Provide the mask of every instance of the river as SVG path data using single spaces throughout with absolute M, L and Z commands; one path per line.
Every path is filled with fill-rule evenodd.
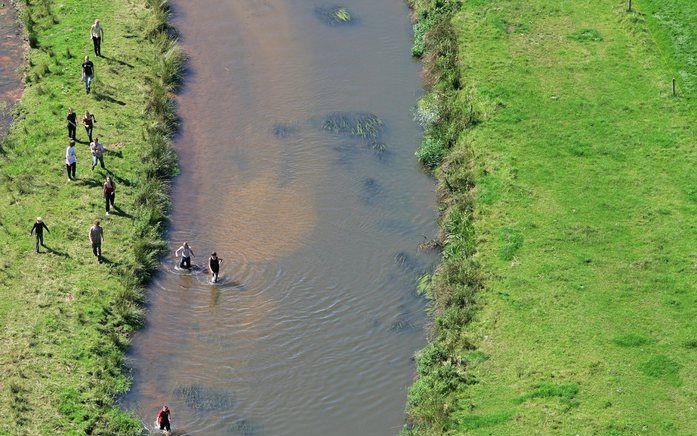
M 221 284 L 211 286 L 204 272 L 187 273 L 178 269 L 173 255 L 166 257 L 150 289 L 146 327 L 135 336 L 128 357 L 134 378 L 133 390 L 121 401 L 151 428 L 158 407 L 170 405 L 177 434 L 206 435 L 388 435 L 398 433 L 403 425 L 407 389 L 414 377 L 413 353 L 425 344 L 425 301 L 416 294 L 416 279 L 436 263 L 436 254 L 417 251 L 418 244 L 437 232 L 433 180 L 420 169 L 413 154 L 422 136 L 411 112 L 421 91 L 420 65 L 410 57 L 411 31 L 408 8 L 402 0 L 350 0 L 343 3 L 354 16 L 352 24 L 327 24 L 321 3 L 305 0 L 174 0 L 174 22 L 181 33 L 181 44 L 190 58 L 187 82 L 178 99 L 182 128 L 175 144 L 182 170 L 174 183 L 172 220 L 168 236 L 172 250 L 188 240 L 196 255 L 193 263 L 205 267 L 209 252 L 216 250 L 223 260 Z M 349 136 L 322 130 L 327 115 L 338 112 L 340 117 L 372 113 L 384 120 L 384 152 Z
M 13 105 L 18 101 L 22 93 L 21 70 L 24 60 L 21 31 L 16 19 L 16 12 L 8 2 L 0 2 L 0 138 L 2 138 L 11 122 L 11 114 Z

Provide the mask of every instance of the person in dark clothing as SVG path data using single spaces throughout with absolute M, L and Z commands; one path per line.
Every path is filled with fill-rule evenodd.
M 89 111 L 86 111 L 82 119 L 82 123 L 87 133 L 89 142 L 92 143 L 92 137 L 94 126 L 95 122 L 96 124 L 96 119 L 93 114 L 90 114 Z
M 72 108 L 68 108 L 67 119 L 68 137 L 74 141 L 75 139 L 76 141 L 76 114 L 73 110 Z
M 43 232 L 44 228 L 49 234 L 50 232 L 48 228 L 43 221 L 41 217 L 37 217 L 36 221 L 33 226 L 30 232 L 30 235 L 35 234 L 36 239 L 35 244 L 35 249 L 36 253 L 40 253 L 40 246 L 44 246 Z
M 89 230 L 89 239 L 93 249 L 93 253 L 97 258 L 98 262 L 101 263 L 102 261 L 102 256 L 101 245 L 103 238 L 103 229 L 100 225 L 100 222 L 98 220 L 94 222 L 94 224 Z
M 212 251 L 209 261 L 209 269 L 212 277 L 211 280 L 214 283 L 218 283 L 220 265 L 223 260 L 217 257 L 217 253 Z
M 85 56 L 85 59 L 82 65 L 82 79 L 85 84 L 86 93 L 89 94 L 91 89 L 91 85 L 94 79 L 95 74 L 94 73 L 94 64 L 90 61 L 89 56 Z
M 158 412 L 157 416 L 156 421 L 159 427 L 159 429 L 167 432 L 171 432 L 171 425 L 170 421 L 171 417 L 171 411 L 166 405 Z
M 103 186 L 103 190 L 105 201 L 106 215 L 109 215 L 110 211 L 110 206 L 113 207 L 115 199 L 115 184 L 111 177 L 107 177 L 105 182 Z

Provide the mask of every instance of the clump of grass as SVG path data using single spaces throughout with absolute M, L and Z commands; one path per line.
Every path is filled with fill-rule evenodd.
M 584 28 L 586 29 L 581 29 L 574 32 L 568 35 L 568 38 L 580 42 L 598 42 L 603 41 L 603 37 L 598 30 L 594 29 Z
M 30 48 L 38 48 L 39 46 L 38 36 L 35 27 L 36 23 L 29 8 L 22 9 L 21 17 L 27 36 L 28 41 Z
M 315 15 L 325 23 L 332 26 L 349 24 L 355 21 L 350 11 L 346 7 L 339 5 L 333 5 L 331 6 L 319 6 L 315 8 Z
M 570 407 L 577 406 L 578 404 L 576 397 L 579 391 L 579 386 L 575 383 L 558 384 L 554 383 L 541 383 L 532 391 L 517 397 L 515 401 L 521 403 L 531 399 L 559 398 L 562 403 Z
M 683 346 L 688 349 L 697 349 L 697 340 L 693 339 L 692 340 L 688 340 L 683 343 Z
M 649 339 L 641 335 L 633 333 L 629 333 L 621 336 L 616 337 L 613 341 L 616 345 L 624 347 L 636 347 L 644 345 L 650 343 Z
M 341 135 L 359 139 L 365 144 L 371 146 L 377 150 L 384 149 L 384 144 L 380 142 L 381 135 L 384 129 L 384 123 L 377 115 L 366 112 L 334 112 L 327 115 L 322 122 L 321 128 L 326 131 Z
M 168 0 L 146 0 L 146 4 L 150 11 L 150 12 L 147 16 L 144 28 L 145 28 L 145 35 L 147 39 L 158 38 L 163 34 L 174 38 L 176 31 L 170 23 L 171 13 L 171 8 Z
M 458 428 L 463 431 L 473 430 L 493 426 L 508 421 L 514 414 L 514 410 L 506 410 L 500 412 L 488 414 L 478 414 L 462 413 L 454 415 L 454 419 Z
M 656 355 L 641 364 L 640 368 L 643 373 L 648 376 L 662 379 L 674 386 L 679 386 L 683 384 L 679 374 L 682 367 L 679 363 L 664 355 Z
M 504 226 L 499 229 L 498 234 L 500 241 L 499 257 L 506 262 L 512 260 L 516 252 L 522 247 L 524 240 L 523 234 L 518 230 L 509 226 Z
M 436 136 L 429 135 L 425 135 L 420 147 L 415 154 L 419 161 L 428 168 L 433 169 L 437 167 L 442 161 L 447 152 L 448 147 L 446 141 Z

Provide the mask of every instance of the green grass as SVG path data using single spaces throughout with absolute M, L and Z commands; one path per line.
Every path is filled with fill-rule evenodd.
M 697 413 L 693 406 L 697 391 L 697 325 L 694 321 L 697 314 L 697 175 L 696 80 L 697 9 L 691 1 L 634 0 L 635 12 L 627 13 L 624 1 L 465 0 L 461 2 L 415 1 L 416 17 L 432 16 L 438 8 L 455 8 L 425 31 L 423 60 L 431 92 L 419 107 L 429 109 L 426 133 L 422 161 L 435 169 L 441 196 L 441 223 L 447 234 L 440 269 L 420 283 L 431 300 L 434 316 L 433 341 L 416 356 L 418 377 L 409 393 L 407 434 L 587 434 L 610 435 L 658 434 L 697 435 Z M 465 358 L 477 349 L 488 357 L 475 363 Z M 432 137 L 439 141 L 437 164 L 423 156 L 435 156 Z M 678 97 L 671 96 L 671 77 L 678 78 Z
M 137 434 L 141 423 L 115 406 L 115 396 L 128 390 L 130 380 L 124 372 L 123 354 L 131 334 L 143 323 L 143 287 L 156 266 L 158 253 L 165 246 L 161 238 L 168 209 L 167 180 L 176 170 L 176 159 L 168 144 L 176 122 L 171 94 L 179 82 L 183 56 L 168 36 L 166 3 L 155 0 L 132 2 L 124 0 L 104 2 L 26 0 L 21 14 L 32 48 L 28 54 L 25 93 L 17 107 L 14 124 L 2 144 L 0 166 L 0 306 L 0 434 Z M 105 217 L 101 189 L 106 173 L 102 170 L 91 171 L 88 145 L 77 144 L 78 166 L 76 182 L 67 182 L 63 163 L 67 137 L 64 114 L 70 105 L 81 115 L 86 109 L 97 115 L 96 133 L 109 150 L 104 159 L 117 184 L 117 204 L 124 212 Z M 96 17 L 105 25 L 104 58 L 95 58 L 96 76 L 92 95 L 85 95 L 79 74 L 83 56 L 93 54 L 87 30 Z M 88 227 L 99 217 L 105 230 L 104 254 L 108 261 L 98 266 L 86 238 Z M 36 215 L 43 217 L 51 232 L 45 236 L 49 251 L 35 255 L 29 231 Z M 83 129 L 78 126 L 78 139 L 87 139 Z

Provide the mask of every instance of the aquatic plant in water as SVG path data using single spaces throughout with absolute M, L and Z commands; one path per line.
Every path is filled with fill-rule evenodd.
M 327 115 L 324 120 L 321 127 L 323 130 L 342 135 L 360 139 L 364 143 L 379 151 L 385 151 L 385 146 L 380 140 L 381 135 L 384 128 L 384 123 L 379 117 L 374 114 L 366 112 L 334 112 Z
M 325 24 L 332 25 L 350 24 L 354 21 L 353 17 L 349 10 L 343 6 L 337 5 L 332 6 L 319 6 L 315 8 L 315 13 Z
M 197 384 L 186 386 L 179 386 L 174 391 L 175 398 L 183 400 L 186 405 L 192 409 L 208 411 L 211 410 L 226 410 L 232 407 L 233 403 L 233 397 L 229 392 L 215 388 L 207 388 Z
M 299 132 L 299 126 L 294 123 L 284 123 L 281 122 L 273 124 L 272 131 L 275 136 L 279 138 L 287 138 L 296 134 Z

